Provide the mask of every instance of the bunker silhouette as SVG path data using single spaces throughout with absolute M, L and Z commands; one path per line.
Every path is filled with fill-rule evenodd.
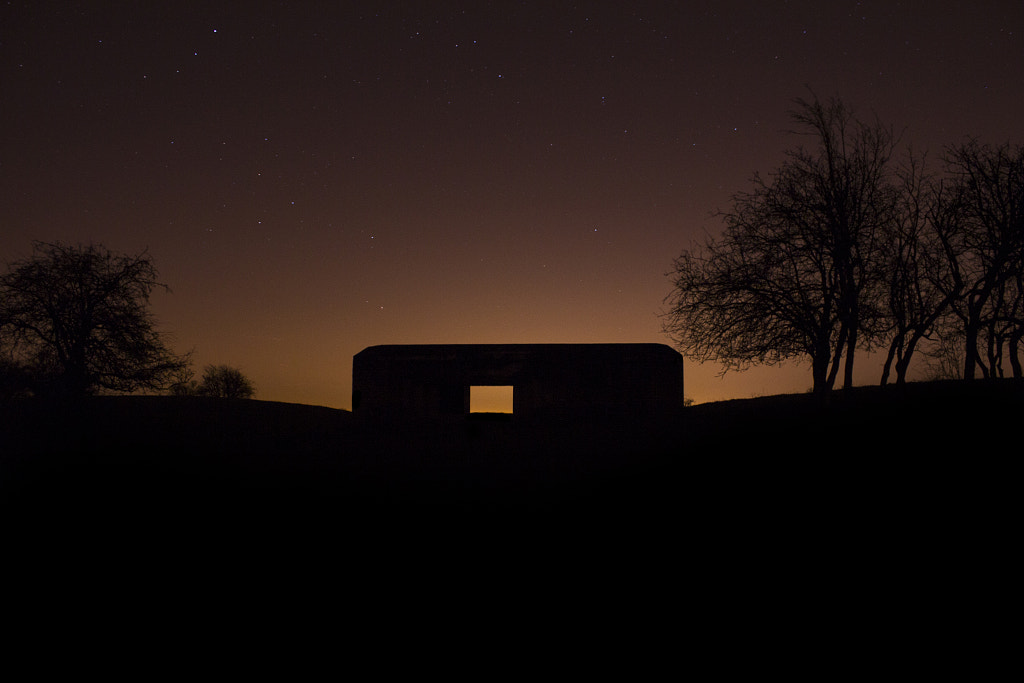
M 640 421 L 677 416 L 683 405 L 683 358 L 678 352 L 663 344 L 508 344 L 482 345 L 443 344 L 439 345 L 385 345 L 368 347 L 353 357 L 353 413 L 362 421 L 465 421 L 470 415 L 470 386 L 511 386 L 513 395 L 512 417 L 515 424 L 539 425 L 568 420 L 601 421 Z

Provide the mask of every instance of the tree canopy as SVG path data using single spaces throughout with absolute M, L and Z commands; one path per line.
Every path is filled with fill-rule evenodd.
M 810 361 L 814 392 L 831 390 L 842 366 L 844 386 L 852 386 L 856 350 L 886 349 L 883 385 L 894 367 L 898 382 L 904 382 L 915 350 L 938 357 L 953 347 L 962 349 L 962 376 L 1004 376 L 1003 359 L 1008 357 L 1014 377 L 1024 376 L 1018 354 L 1024 334 L 1024 147 L 982 145 L 974 140 L 947 148 L 941 173 L 928 172 L 923 155 L 895 153 L 899 138 L 879 121 L 861 121 L 838 97 L 823 103 L 816 98 L 798 101 L 791 115 L 796 132 L 813 142 L 788 151 L 781 166 L 765 178 L 755 174 L 751 190 L 733 195 L 729 209 L 719 213 L 725 226 L 721 235 L 682 253 L 673 263 L 673 284 L 662 326 L 684 354 L 698 361 L 719 361 L 726 371 L 802 357 Z
M 172 393 L 181 396 L 204 396 L 220 398 L 243 399 L 251 398 L 255 395 L 256 389 L 254 383 L 239 369 L 226 365 L 209 365 L 205 367 L 200 381 L 191 380 L 178 382 L 172 388 Z
M 832 388 L 845 352 L 847 383 L 852 376 L 854 352 L 864 331 L 871 329 L 875 313 L 867 303 L 876 273 L 875 258 L 883 224 L 891 213 L 894 199 L 889 189 L 891 162 L 897 140 L 892 130 L 877 122 L 863 123 L 838 99 L 825 102 L 798 100 L 791 116 L 798 134 L 809 136 L 814 145 L 789 150 L 783 164 L 770 176 L 755 175 L 752 190 L 735 194 L 730 209 L 721 213 L 726 228 L 720 240 L 710 239 L 699 250 L 684 252 L 674 263 L 674 286 L 664 327 L 684 353 L 700 361 L 715 360 L 732 369 L 755 363 L 774 363 L 796 357 L 810 358 L 815 391 Z
M 103 391 L 124 392 L 167 389 L 187 364 L 187 356 L 172 353 L 149 308 L 151 291 L 167 286 L 159 283 L 153 259 L 146 251 L 135 255 L 117 254 L 98 244 L 76 245 L 36 242 L 31 257 L 13 263 L 0 279 L 0 347 L 7 363 L 24 370 L 35 392 L 79 396 Z

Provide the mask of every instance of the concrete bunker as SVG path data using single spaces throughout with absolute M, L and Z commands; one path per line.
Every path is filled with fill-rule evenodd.
M 675 414 L 683 407 L 683 358 L 678 352 L 663 344 L 444 344 L 436 345 L 385 345 L 368 347 L 353 357 L 353 411 L 360 420 L 381 421 L 401 420 L 438 421 L 465 419 L 475 414 L 473 387 L 503 387 L 511 398 L 511 415 L 516 423 L 540 424 L 560 420 L 658 419 Z

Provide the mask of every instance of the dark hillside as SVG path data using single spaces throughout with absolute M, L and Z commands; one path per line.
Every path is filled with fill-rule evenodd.
M 827 461 L 854 459 L 874 463 L 887 462 L 893 464 L 919 458 L 934 461 L 950 458 L 965 459 L 1011 456 L 1016 453 L 1020 427 L 1024 414 L 1024 384 L 1008 380 L 978 381 L 968 383 L 959 381 L 914 383 L 904 386 L 860 387 L 827 395 L 824 400 L 811 394 L 785 395 L 694 405 L 687 410 L 687 429 L 689 437 L 711 453 L 763 457 L 770 453 L 777 457 L 813 457 Z
M 240 618 L 267 611 L 267 599 L 321 608 L 327 595 L 343 620 L 362 602 L 364 619 L 389 619 L 418 604 L 430 620 L 470 603 L 470 625 L 518 615 L 530 625 L 553 610 L 605 636 L 646 624 L 665 651 L 675 652 L 678 638 L 727 662 L 739 644 L 757 660 L 828 652 L 842 643 L 890 643 L 904 651 L 908 638 L 932 640 L 980 622 L 975 606 L 1003 604 L 1002 584 L 1018 532 L 1021 384 L 977 382 L 862 389 L 832 395 L 825 404 L 808 395 L 769 397 L 688 407 L 674 424 L 640 433 L 626 425 L 556 425 L 543 432 L 517 433 L 513 420 L 471 420 L 454 431 L 418 426 L 385 431 L 363 428 L 348 411 L 265 402 L 159 398 L 100 398 L 76 408 L 28 403 L 5 407 L 0 418 L 0 498 L 7 566 L 19 568 L 24 581 L 45 586 L 25 596 L 58 595 L 63 607 L 86 594 L 101 603 L 88 614 L 109 609 L 111 596 L 145 609 L 141 596 L 163 596 L 165 610 L 190 609 L 188 624 L 230 595 Z M 564 629 L 561 616 L 549 628 Z
M 753 509 L 806 514 L 810 506 L 840 507 L 874 499 L 880 505 L 935 503 L 1005 486 L 1017 455 L 1024 400 L 1019 382 L 951 382 L 835 392 L 824 402 L 811 395 L 775 396 L 686 407 L 676 423 L 637 432 L 631 424 L 553 425 L 546 430 L 517 431 L 515 421 L 472 420 L 454 430 L 417 426 L 379 431 L 361 426 L 348 411 L 272 402 L 160 397 L 103 397 L 76 407 L 27 402 L 5 407 L 0 428 L 3 496 L 8 504 L 87 514 L 94 509 L 174 514 L 225 508 L 255 511 L 261 506 L 317 511 L 319 518 L 361 510 L 407 512 L 523 511 L 668 519 L 687 510 L 724 510 L 743 516 Z
M 864 387 L 832 393 L 824 402 L 811 394 L 765 397 L 692 406 L 686 411 L 689 457 L 682 458 L 681 482 L 702 481 L 697 498 L 737 501 L 742 515 L 755 508 L 774 515 L 788 509 L 798 518 L 814 521 L 820 513 L 855 514 L 880 518 L 890 513 L 896 519 L 912 508 L 935 519 L 947 514 L 959 517 L 958 525 L 987 509 L 994 516 L 1018 484 L 1017 462 L 1021 448 L 1021 426 L 1024 421 L 1024 384 L 1008 381 L 953 382 L 914 383 L 903 387 Z
M 350 412 L 326 408 L 273 402 L 189 397 L 97 397 L 75 405 L 25 402 L 8 407 L 4 412 L 5 474 L 9 485 L 31 487 L 35 496 L 51 487 L 61 495 L 75 497 L 77 491 L 91 487 L 103 489 L 107 495 L 131 494 L 137 479 L 141 490 L 166 489 L 229 490 L 276 482 L 281 488 L 298 482 L 298 475 L 328 464 L 340 449 L 351 448 Z

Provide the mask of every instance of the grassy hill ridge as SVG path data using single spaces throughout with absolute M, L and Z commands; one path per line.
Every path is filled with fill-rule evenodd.
M 75 408 L 28 403 L 0 408 L 0 516 L 4 521 L 5 567 L 19 567 L 21 580 L 8 580 L 9 593 L 22 593 L 49 622 L 60 611 L 38 609 L 39 596 L 57 596 L 60 608 L 89 595 L 88 628 L 106 634 L 91 615 L 108 613 L 113 597 L 158 618 L 186 606 L 182 624 L 210 620 L 221 631 L 226 594 L 242 620 L 264 626 L 268 598 L 311 607 L 318 630 L 325 614 L 362 625 L 352 605 L 365 600 L 365 614 L 387 620 L 374 634 L 385 633 L 425 599 L 428 630 L 460 599 L 473 605 L 466 622 L 492 638 L 480 616 L 522 614 L 515 631 L 551 620 L 559 648 L 566 632 L 588 627 L 609 634 L 653 625 L 656 648 L 675 653 L 683 642 L 714 653 L 715 666 L 738 657 L 764 665 L 776 656 L 791 664 L 841 643 L 854 649 L 828 661 L 833 668 L 875 647 L 905 649 L 910 636 L 927 642 L 927 656 L 952 633 L 955 651 L 980 625 L 1002 623 L 983 610 L 1005 606 L 1016 536 L 1020 419 L 1024 413 L 1020 382 L 976 382 L 859 389 L 827 397 L 794 394 L 689 406 L 660 438 L 567 424 L 545 435 L 514 435 L 514 422 L 470 423 L 453 443 L 449 433 L 367 431 L 348 411 L 257 401 L 156 398 L 99 398 Z M 290 630 L 298 622 L 292 617 L 278 621 Z
M 785 487 L 811 476 L 908 477 L 922 466 L 934 470 L 987 462 L 997 470 L 1018 450 L 1004 445 L 1008 436 L 1016 444 L 1024 411 L 1024 391 L 1019 381 L 930 383 L 836 391 L 823 399 L 809 394 L 742 399 L 689 406 L 661 433 L 630 433 L 628 425 L 553 425 L 546 431 L 517 432 L 515 422 L 470 423 L 456 431 L 373 430 L 363 427 L 349 411 L 295 404 L 187 397 L 97 397 L 77 406 L 23 402 L 0 411 L 0 447 L 3 453 L 3 487 L 12 495 L 55 491 L 53 498 L 72 499 L 101 491 L 108 498 L 126 494 L 177 496 L 201 492 L 209 497 L 246 491 L 257 497 L 271 490 L 339 498 L 385 491 L 391 503 L 423 484 L 426 496 L 471 496 L 477 486 L 486 498 L 505 487 L 508 501 L 517 493 L 542 490 L 553 501 L 561 491 L 597 485 L 601 496 L 614 496 L 632 486 L 647 487 L 666 497 L 698 480 L 713 487 L 766 484 Z

